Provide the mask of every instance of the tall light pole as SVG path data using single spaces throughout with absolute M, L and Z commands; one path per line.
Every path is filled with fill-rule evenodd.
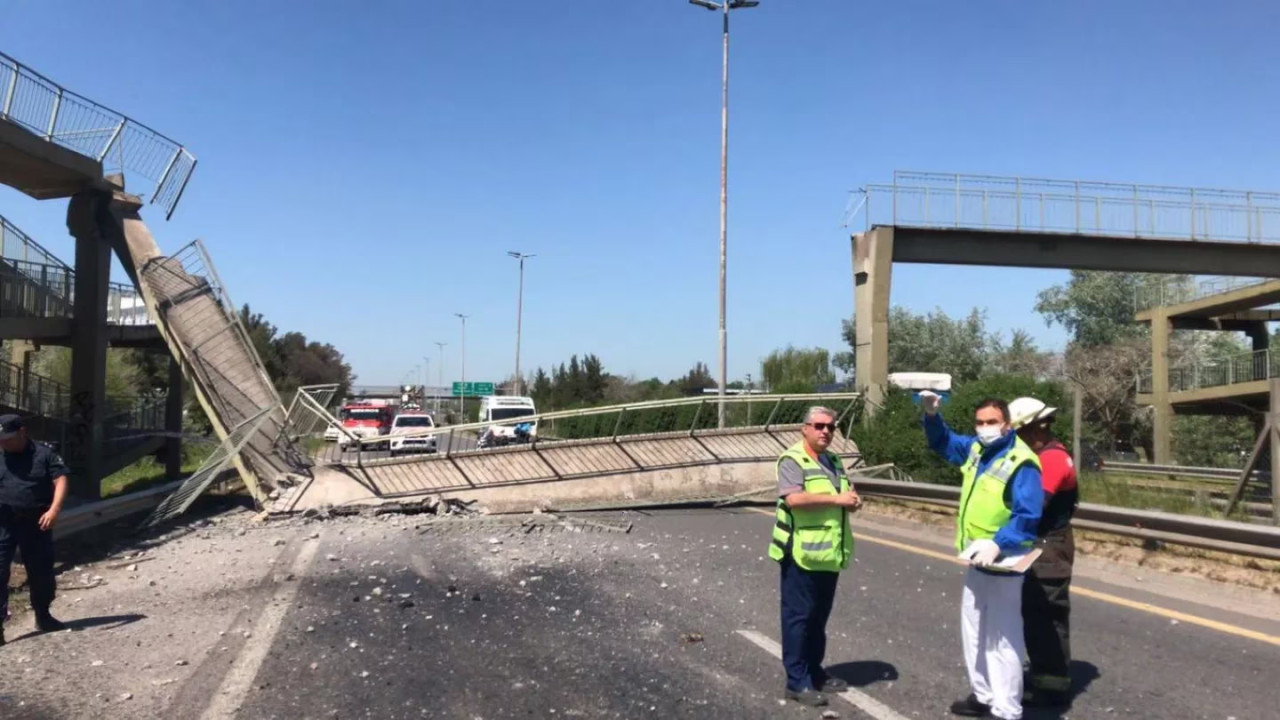
M 444 349 L 448 343 L 436 341 L 435 343 L 438 347 L 440 354 L 440 362 L 438 366 L 438 382 L 439 386 L 436 397 L 436 414 L 439 415 L 440 409 L 440 393 L 444 387 L 443 382 L 443 372 L 445 360 Z
M 423 356 L 423 365 L 422 380 L 419 393 L 420 395 L 420 400 L 425 404 L 425 393 L 427 382 L 429 382 L 429 359 L 427 356 Z
M 522 310 L 523 282 L 524 259 L 535 257 L 535 254 L 524 254 L 514 251 L 507 251 L 509 256 L 518 260 L 519 264 L 519 283 L 517 313 L 516 346 L 515 371 L 516 395 L 521 395 L 522 379 L 520 366 L 521 344 Z
M 462 423 L 465 422 L 466 375 L 465 374 L 465 335 L 466 321 L 469 316 L 461 313 L 454 313 L 461 321 L 461 381 L 460 404 L 460 412 L 463 417 Z
M 729 40 L 729 14 L 731 10 L 750 8 L 758 6 L 759 2 L 755 0 L 722 0 L 718 3 L 707 0 L 688 0 L 691 4 L 722 13 L 723 60 L 722 69 L 722 114 L 721 159 L 720 228 L 719 305 L 719 362 L 718 427 L 724 428 L 726 417 L 727 351 L 726 304 L 727 250 L 727 183 L 728 135 Z

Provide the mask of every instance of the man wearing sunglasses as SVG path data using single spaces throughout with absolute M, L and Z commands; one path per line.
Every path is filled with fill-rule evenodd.
M 929 447 L 952 464 L 961 466 L 963 480 L 957 517 L 956 549 L 969 557 L 971 566 L 966 574 L 962 600 L 961 636 L 972 693 L 951 705 L 953 715 L 1021 720 L 1022 715 L 1024 635 L 1021 609 L 1023 575 L 990 569 L 1002 554 L 1029 550 L 1035 542 L 1044 502 L 1038 455 L 1011 429 L 1009 405 L 1003 400 L 990 398 L 978 403 L 974 418 L 975 435 L 954 433 L 938 414 L 939 395 L 928 391 L 918 393 L 925 416 L 923 422 Z
M 847 683 L 828 675 L 822 665 L 826 647 L 826 625 L 832 609 L 839 572 L 847 567 L 854 547 L 847 514 L 862 505 L 846 474 L 839 456 L 827 451 L 836 430 L 836 414 L 826 407 L 812 407 L 805 415 L 801 441 L 782 453 L 777 464 L 778 498 L 769 556 L 780 564 L 781 631 L 787 698 L 812 708 L 828 704 L 824 693 L 837 693 L 847 689 Z

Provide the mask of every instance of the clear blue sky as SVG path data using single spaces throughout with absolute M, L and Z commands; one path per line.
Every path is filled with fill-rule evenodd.
M 516 268 L 504 251 L 535 252 L 526 275 L 524 364 L 527 369 L 595 351 L 613 373 L 670 377 L 701 360 L 716 368 L 720 26 L 716 16 L 679 0 L 494 2 L 188 2 L 124 0 L 109 3 L 9 0 L 0 6 L 0 48 L 55 80 L 179 139 L 201 162 L 173 221 L 148 214 L 164 250 L 203 237 L 236 302 L 249 303 L 279 326 L 336 344 L 364 383 L 396 383 L 427 354 L 436 379 L 436 340 L 448 341 L 446 379 L 459 372 L 459 312 L 469 313 L 466 372 L 471 379 L 501 379 L 513 366 Z M 734 14 L 730 194 L 730 375 L 758 373 L 758 360 L 778 345 L 841 347 L 840 320 L 853 312 L 849 243 L 841 218 L 850 188 L 887 179 L 896 168 L 1279 190 L 1280 6 L 1273 2 L 866 2 L 851 0 L 764 0 L 760 8 Z M 1066 277 L 1064 272 L 903 265 L 894 271 L 893 301 L 918 311 L 987 307 L 994 329 L 1026 328 L 1047 347 L 1065 339 L 1030 309 L 1038 290 Z M 38 202 L 0 189 L 0 211 L 70 262 L 64 202 Z

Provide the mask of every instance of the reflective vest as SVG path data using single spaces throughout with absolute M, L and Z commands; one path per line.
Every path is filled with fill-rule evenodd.
M 847 567 L 853 552 L 853 538 L 850 530 L 847 510 L 841 507 L 829 506 L 790 508 L 784 498 L 779 498 L 776 507 L 776 520 L 769 549 L 769 557 L 779 562 L 789 554 L 798 567 L 811 571 L 837 572 Z M 778 460 L 778 468 L 785 459 L 793 460 L 802 469 L 805 493 L 834 495 L 852 489 L 839 457 L 831 453 L 826 453 L 837 475 L 838 490 L 821 464 L 808 454 L 802 441 L 785 451 Z
M 961 551 L 974 540 L 994 538 L 996 532 L 1011 520 L 1012 513 L 1005 501 L 1005 490 L 1008 482 L 1022 465 L 1030 464 L 1039 469 L 1040 465 L 1037 455 L 1026 443 L 1015 435 L 1013 444 L 1002 457 L 989 464 L 979 477 L 977 470 L 983 447 L 977 440 L 972 444 L 968 458 L 962 467 L 963 481 L 956 531 L 956 550 Z

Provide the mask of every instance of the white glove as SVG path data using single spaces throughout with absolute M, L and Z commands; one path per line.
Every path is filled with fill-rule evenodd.
M 937 413 L 940 401 L 940 396 L 928 390 L 923 390 L 918 393 L 921 403 L 922 408 L 927 415 L 933 415 Z
M 996 560 L 1000 554 L 1000 548 L 993 540 L 987 539 L 981 539 L 973 542 L 966 551 L 970 564 L 977 567 L 986 567 L 992 565 Z

